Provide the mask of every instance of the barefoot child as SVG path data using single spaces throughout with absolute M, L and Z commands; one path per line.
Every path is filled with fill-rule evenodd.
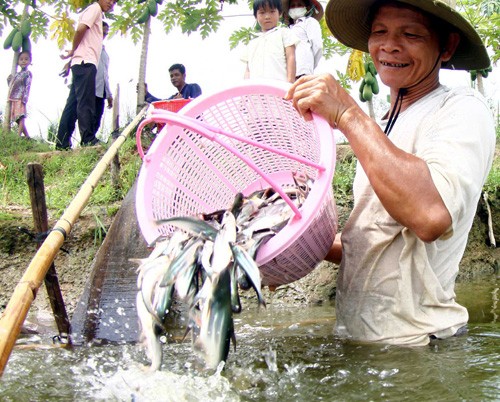
M 6 79 L 9 85 L 8 98 L 11 110 L 11 121 L 15 121 L 18 125 L 18 135 L 30 138 L 25 124 L 26 112 L 26 106 L 28 99 L 32 79 L 32 75 L 28 68 L 31 63 L 31 53 L 27 51 L 22 51 L 18 57 L 18 66 L 22 69 L 13 76 L 11 75 Z

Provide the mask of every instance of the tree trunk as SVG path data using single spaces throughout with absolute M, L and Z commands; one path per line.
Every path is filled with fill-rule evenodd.
M 480 72 L 478 70 L 477 76 L 477 80 L 476 78 L 477 84 L 477 89 L 484 97 L 485 95 L 484 91 L 483 78 Z
M 137 94 L 137 103 L 136 112 L 138 113 L 143 107 L 145 103 L 145 80 L 147 61 L 148 46 L 150 33 L 151 16 L 144 24 L 144 28 L 142 48 L 141 52 L 139 72 Z
M 11 127 L 11 105 L 7 95 L 6 103 L 4 111 L 3 129 L 5 133 L 9 132 Z M 18 57 L 20 52 L 14 52 L 14 53 L 10 75 L 11 75 L 13 78 L 17 71 L 17 63 Z
M 368 108 L 370 117 L 373 119 L 375 119 L 375 116 L 373 104 L 373 100 L 369 100 L 371 101 L 367 101 Z

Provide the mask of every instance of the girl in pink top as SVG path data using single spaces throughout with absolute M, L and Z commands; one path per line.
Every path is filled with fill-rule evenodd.
M 25 124 L 26 112 L 26 105 L 28 101 L 29 93 L 32 80 L 32 74 L 28 69 L 28 67 L 31 63 L 31 53 L 27 51 L 24 51 L 19 54 L 17 64 L 22 69 L 13 76 L 11 74 L 7 79 L 9 86 L 8 95 L 8 99 L 10 103 L 10 111 L 11 121 L 15 121 L 18 125 L 18 135 L 30 138 Z

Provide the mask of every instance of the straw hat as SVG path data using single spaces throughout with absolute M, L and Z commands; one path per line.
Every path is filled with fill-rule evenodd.
M 320 21 L 324 14 L 324 11 L 322 6 L 318 0 L 310 0 L 311 5 L 315 8 L 315 11 L 313 12 L 311 16 L 317 20 Z M 288 14 L 289 8 L 289 0 L 282 0 L 283 14 L 285 21 L 288 21 L 289 18 Z M 310 9 L 309 7 L 308 12 Z
M 483 69 L 489 67 L 490 61 L 485 47 L 478 34 L 469 22 L 455 10 L 456 0 L 396 0 L 397 2 L 407 4 L 445 21 L 457 29 L 461 36 L 460 42 L 453 56 L 442 68 L 472 70 Z M 377 0 L 330 0 L 327 5 L 325 18 L 328 26 L 333 35 L 345 45 L 368 53 L 368 38 L 370 33 L 369 16 L 370 10 Z

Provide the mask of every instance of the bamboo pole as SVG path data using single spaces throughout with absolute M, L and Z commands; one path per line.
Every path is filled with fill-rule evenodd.
M 23 323 L 50 266 L 54 260 L 66 237 L 71 231 L 73 225 L 78 218 L 89 199 L 95 187 L 128 135 L 132 132 L 146 113 L 147 107 L 145 106 L 112 144 L 95 167 L 61 217 L 38 250 L 14 291 L 0 320 L 0 376 L 2 375 Z

